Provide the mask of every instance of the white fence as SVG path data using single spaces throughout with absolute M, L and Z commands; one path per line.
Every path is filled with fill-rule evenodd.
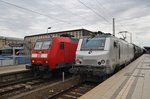
M 0 66 L 5 66 L 14 65 L 14 63 L 13 59 L 3 59 L 5 60 L 0 60 Z

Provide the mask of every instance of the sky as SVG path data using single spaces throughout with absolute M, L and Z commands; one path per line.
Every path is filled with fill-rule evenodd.
M 150 0 L 0 0 L 0 36 L 13 37 L 24 38 L 24 36 L 32 35 L 37 34 L 46 33 L 48 27 L 52 27 L 47 31 L 49 32 L 66 31 L 64 30 L 80 29 L 82 28 L 87 29 L 91 31 L 102 31 L 108 33 L 112 33 L 112 19 L 115 18 L 115 33 L 118 38 L 122 37 L 122 35 L 118 33 L 121 31 L 128 31 L 126 40 L 130 42 L 130 37 L 132 33 L 132 42 L 140 46 L 150 46 Z

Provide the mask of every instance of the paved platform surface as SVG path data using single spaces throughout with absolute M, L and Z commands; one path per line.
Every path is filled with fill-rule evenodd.
M 14 72 L 23 71 L 28 70 L 25 68 L 25 64 L 21 65 L 11 66 L 0 66 L 0 76 L 2 74 Z
M 81 97 L 79 98 L 82 99 L 150 99 L 150 54 L 145 54 L 143 55 L 133 62 L 117 73 L 99 85 Z

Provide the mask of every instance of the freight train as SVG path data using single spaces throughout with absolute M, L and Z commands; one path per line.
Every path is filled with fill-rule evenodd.
M 79 41 L 76 53 L 76 63 L 69 71 L 72 73 L 76 74 L 80 74 L 81 76 L 85 76 L 90 78 L 95 77 L 101 77 L 112 74 L 116 69 L 128 64 L 143 53 L 143 49 L 133 44 L 131 44 L 126 41 L 122 39 L 120 39 L 111 35 L 101 34 L 102 35 L 91 37 L 85 37 L 79 40 Z
M 75 54 L 78 42 L 76 39 L 68 37 L 54 37 L 52 38 L 42 39 L 38 39 L 36 42 L 34 49 L 31 51 L 31 55 L 30 58 L 31 64 L 26 66 L 27 69 L 31 69 L 34 72 L 52 72 L 50 71 L 66 68 L 71 67 L 71 65 L 75 63 Z

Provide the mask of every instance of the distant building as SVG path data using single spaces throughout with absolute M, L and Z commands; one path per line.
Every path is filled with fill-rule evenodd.
M 14 47 L 19 47 L 17 46 L 21 47 L 22 46 L 23 48 L 23 38 L 7 37 L 1 36 L 0 37 L 0 49 L 1 49 L 7 46 Z
M 47 38 L 54 37 L 59 37 L 60 35 L 67 34 L 69 34 L 75 36 L 73 37 L 79 39 L 83 37 L 84 36 L 92 35 L 94 32 L 84 29 L 77 29 L 75 30 L 61 31 L 58 32 L 48 33 L 39 34 L 35 35 L 25 36 L 24 40 L 25 44 L 25 50 L 27 54 L 30 54 L 31 49 L 32 50 L 37 39 Z

